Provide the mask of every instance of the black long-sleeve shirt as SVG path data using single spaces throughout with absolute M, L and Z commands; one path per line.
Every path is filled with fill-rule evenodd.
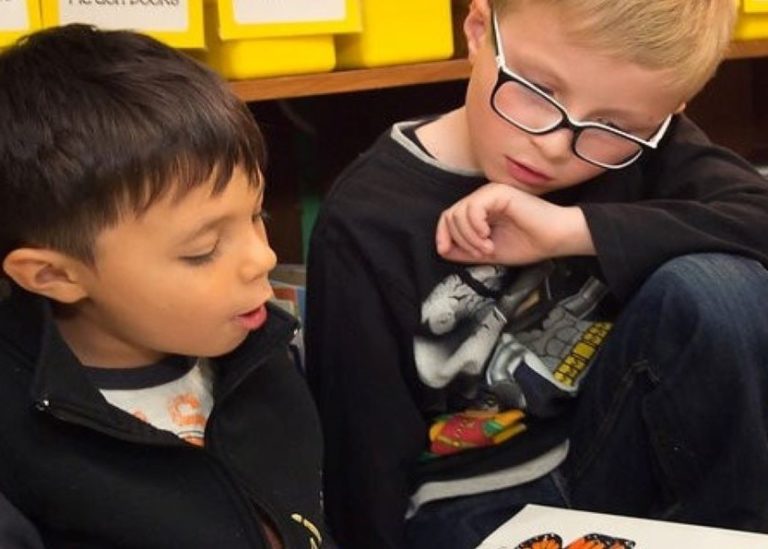
M 442 167 L 396 126 L 342 173 L 324 203 L 312 236 L 308 265 L 307 363 L 309 380 L 322 418 L 325 440 L 325 505 L 331 528 L 341 546 L 352 548 L 400 547 L 409 497 L 429 480 L 466 478 L 531 462 L 564 446 L 566 425 L 557 417 L 527 418 L 526 432 L 490 449 L 474 450 L 424 462 L 420 459 L 428 445 L 427 430 L 437 415 L 455 410 L 456 379 L 443 386 L 428 384 L 416 358 L 424 331 L 426 305 L 453 279 L 467 281 L 467 267 L 443 261 L 435 252 L 434 233 L 440 212 L 488 181 L 479 174 L 461 173 Z M 768 264 L 768 183 L 743 160 L 727 150 L 713 145 L 694 124 L 682 115 L 675 120 L 660 148 L 625 169 L 605 172 L 594 179 L 544 197 L 555 203 L 582 207 L 597 251 L 597 257 L 559 260 L 551 267 L 563 283 L 576 288 L 589 279 L 606 288 L 594 313 L 599 321 L 610 321 L 623 302 L 665 260 L 685 254 L 704 251 L 742 254 Z M 540 309 L 525 335 L 538 332 L 549 311 Z M 542 302 L 553 308 L 565 302 L 555 292 Z M 443 299 L 457 301 L 455 293 Z

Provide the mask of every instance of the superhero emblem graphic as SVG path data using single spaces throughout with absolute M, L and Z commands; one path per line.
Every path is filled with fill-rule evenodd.
M 422 382 L 431 387 L 446 390 L 457 413 L 437 418 L 431 430 L 432 452 L 440 454 L 499 443 L 525 429 L 521 412 L 543 418 L 559 414 L 563 405 L 573 397 L 594 356 L 610 330 L 612 324 L 591 317 L 607 291 L 607 287 L 594 277 L 587 278 L 581 285 L 569 289 L 564 281 L 568 274 L 551 261 L 521 269 L 511 269 L 499 266 L 474 266 L 449 276 L 438 284 L 422 303 L 422 331 L 414 339 L 414 353 L 417 371 Z M 514 415 L 506 414 L 511 410 L 519 411 Z

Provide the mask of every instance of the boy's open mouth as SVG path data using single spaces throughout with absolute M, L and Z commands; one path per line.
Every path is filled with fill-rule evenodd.
M 260 328 L 267 320 L 267 308 L 263 305 L 259 307 L 236 317 L 242 326 L 249 330 L 254 330 Z

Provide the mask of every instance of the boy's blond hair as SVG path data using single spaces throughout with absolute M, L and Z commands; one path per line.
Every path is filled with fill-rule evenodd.
M 491 0 L 494 10 L 501 17 L 529 3 L 548 3 L 557 7 L 561 11 L 572 38 L 582 43 L 650 69 L 669 70 L 672 78 L 670 84 L 682 93 L 684 100 L 688 100 L 699 91 L 714 74 L 730 42 L 737 12 L 737 0 Z

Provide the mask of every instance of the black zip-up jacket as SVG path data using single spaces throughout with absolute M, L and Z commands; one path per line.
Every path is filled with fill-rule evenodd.
M 57 548 L 251 548 L 269 547 L 262 524 L 270 522 L 286 548 L 330 547 L 322 526 L 320 503 L 321 438 L 313 404 L 301 375 L 288 358 L 287 345 L 295 330 L 294 320 L 272 306 L 266 326 L 252 333 L 235 351 L 212 361 L 216 374 L 214 389 L 215 404 L 207 422 L 204 448 L 189 445 L 171 433 L 157 429 L 108 403 L 90 382 L 80 364 L 57 331 L 47 300 L 16 290 L 0 306 L 0 491 L 38 527 L 46 547 Z
M 1 493 L 0 495 L 0 546 L 4 549 L 43 549 L 42 543 L 34 526 L 13 507 Z

